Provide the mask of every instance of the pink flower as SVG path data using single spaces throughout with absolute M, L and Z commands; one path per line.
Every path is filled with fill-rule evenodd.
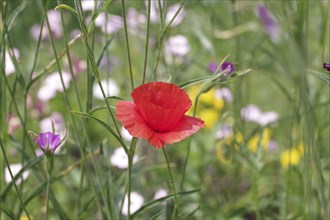
M 34 140 L 39 146 L 41 150 L 45 153 L 49 150 L 52 154 L 58 148 L 61 142 L 61 140 L 60 135 L 57 135 L 51 132 L 48 132 L 44 133 L 40 133 L 36 139 Z
M 162 82 L 151 82 L 135 88 L 131 94 L 133 101 L 118 101 L 116 108 L 117 110 L 116 115 L 118 120 L 122 122 L 124 126 L 132 136 L 147 139 L 151 145 L 157 148 L 163 147 L 165 143 L 170 144 L 181 141 L 196 132 L 202 127 L 204 127 L 204 122 L 198 118 L 185 115 L 192 105 L 192 103 L 185 91 L 173 84 Z

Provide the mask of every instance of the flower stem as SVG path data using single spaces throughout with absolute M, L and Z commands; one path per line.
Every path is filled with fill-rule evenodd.
M 129 161 L 128 168 L 128 187 L 127 191 L 128 209 L 128 220 L 132 219 L 131 218 L 130 206 L 131 202 L 131 181 L 132 171 L 133 159 L 135 151 L 136 143 L 137 139 L 135 138 L 133 138 L 131 142 L 131 144 L 128 156 L 128 163 Z
M 51 179 L 49 171 L 47 171 L 47 181 L 46 196 L 46 212 L 44 218 L 46 220 L 47 220 L 48 216 L 49 200 L 49 195 L 50 185 Z
M 175 207 L 178 213 L 178 218 L 181 219 L 182 219 L 181 211 L 180 209 L 179 202 L 176 191 L 174 183 L 173 176 L 171 170 L 169 161 L 168 156 L 166 151 L 165 146 L 162 149 L 164 154 L 167 165 L 168 170 L 170 178 L 170 187 L 172 188 L 174 196 Z
M 125 5 L 124 0 L 121 1 L 122 3 L 123 16 L 124 24 L 125 35 L 126 43 L 127 54 L 129 65 L 130 78 L 132 90 L 134 89 L 134 83 L 132 70 L 132 66 L 130 52 L 128 36 L 127 26 L 126 17 Z

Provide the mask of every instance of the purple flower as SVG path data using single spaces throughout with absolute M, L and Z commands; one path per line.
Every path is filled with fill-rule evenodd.
M 227 76 L 231 74 L 234 70 L 234 65 L 232 63 L 228 62 L 224 62 L 221 66 L 220 70 L 221 72 L 225 72 L 226 77 Z
M 57 135 L 51 132 L 46 132 L 44 133 L 40 133 L 36 139 L 35 140 L 35 141 L 39 146 L 44 153 L 45 153 L 49 150 L 52 154 L 58 148 L 61 142 L 61 140 L 60 135 Z
M 323 68 L 327 70 L 328 71 L 330 71 L 330 64 L 328 63 L 323 63 Z
M 219 73 L 218 71 L 217 74 L 223 72 L 224 72 L 225 76 L 227 76 L 231 74 L 234 70 L 234 66 L 233 63 L 229 62 L 224 62 L 221 66 L 220 71 L 219 69 Z M 215 73 L 217 71 L 218 65 L 214 62 L 210 62 L 208 65 L 208 69 L 211 73 Z
M 263 24 L 265 30 L 270 37 L 273 42 L 278 42 L 279 40 L 279 34 L 278 25 L 277 23 L 265 5 L 259 5 L 257 9 L 257 14 Z
M 216 71 L 218 66 L 217 63 L 214 62 L 210 62 L 208 65 L 208 69 L 210 73 L 215 73 L 215 71 Z

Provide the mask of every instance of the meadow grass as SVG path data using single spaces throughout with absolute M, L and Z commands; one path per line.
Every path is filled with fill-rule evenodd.
M 330 63 L 330 3 L 326 1 L 214 1 L 210 0 L 190 1 L 148 0 L 144 1 L 116 0 L 91 1 L 3 0 L 1 4 L 0 55 L 0 219 L 259 219 L 330 219 L 330 75 L 322 63 Z M 142 84 L 156 81 L 170 82 L 186 91 L 192 101 L 192 106 L 187 114 L 204 119 L 205 127 L 186 139 L 157 149 L 144 139 L 130 136 L 116 116 L 117 102 L 132 100 L 131 92 Z M 47 131 L 60 135 L 64 145 L 48 155 L 36 142 L 38 134 Z M 233 72 L 223 67 L 229 63 L 233 65 Z

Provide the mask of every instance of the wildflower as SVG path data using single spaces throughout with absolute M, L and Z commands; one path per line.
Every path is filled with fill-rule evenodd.
M 155 193 L 154 198 L 156 200 L 167 196 L 168 194 L 167 190 L 166 190 L 162 188 L 163 189 L 160 189 Z
M 9 115 L 8 120 L 8 134 L 9 134 L 13 135 L 16 129 L 20 128 L 22 127 L 19 117 L 18 117 L 13 113 Z
M 220 96 L 216 95 L 216 90 L 213 88 L 208 91 L 199 95 L 198 104 L 197 102 L 196 111 L 196 115 L 202 118 L 205 122 L 206 128 L 211 128 L 215 125 L 224 106 L 224 101 Z M 192 100 L 196 100 L 196 98 L 199 92 L 199 87 L 195 86 L 193 86 L 189 88 L 188 92 L 189 96 Z M 195 107 L 194 105 L 193 108 L 187 113 L 192 114 Z
M 257 151 L 260 144 L 263 150 L 267 149 L 269 146 L 271 134 L 271 132 L 269 128 L 264 128 L 261 134 L 261 135 L 258 133 L 251 137 L 248 142 L 247 145 L 247 146 L 253 153 L 257 153 Z
M 110 162 L 112 165 L 117 167 L 121 169 L 124 169 L 128 167 L 128 157 L 123 148 L 121 147 L 120 147 L 116 149 L 115 150 L 113 154 L 110 158 Z M 134 163 L 138 160 L 138 156 L 136 154 L 133 158 L 133 163 Z
M 125 129 L 125 127 L 122 127 L 120 131 L 121 135 L 123 138 L 124 139 L 127 141 L 131 141 L 133 137 L 132 137 L 128 131 L 128 130 Z
M 323 63 L 323 68 L 327 70 L 328 71 L 330 71 L 330 64 L 328 63 Z
M 102 86 L 106 96 L 115 96 L 119 95 L 119 88 L 117 84 L 114 80 L 110 79 L 104 79 L 106 80 L 102 80 L 101 83 Z M 102 91 L 98 83 L 95 83 L 93 87 L 93 96 L 98 99 L 104 99 Z
M 95 3 L 96 5 L 96 9 L 98 8 L 101 2 L 102 1 L 98 1 L 97 3 L 94 1 L 86 0 L 82 0 L 81 3 L 81 4 L 83 11 L 93 11 L 95 7 Z
M 41 150 L 46 154 L 53 154 L 54 152 L 59 146 L 61 142 L 61 138 L 60 135 L 55 134 L 51 132 L 47 132 L 43 133 L 40 133 L 34 141 L 38 144 Z
M 225 72 L 223 73 L 227 76 L 231 74 L 234 70 L 234 65 L 232 63 L 228 62 L 225 62 L 221 65 L 220 72 Z
M 159 5 L 158 1 L 152 1 L 154 0 L 151 1 L 150 16 L 150 22 L 155 24 L 160 22 L 160 12 Z M 171 6 L 166 10 L 165 23 L 165 25 L 168 25 L 170 22 L 172 20 L 179 9 L 180 8 L 180 4 L 175 4 Z M 180 24 L 185 16 L 186 15 L 184 7 L 182 7 L 180 11 L 175 18 L 172 23 L 171 26 L 174 27 Z M 164 5 L 164 1 L 160 1 L 160 2 L 162 9 L 160 10 L 163 10 Z M 147 8 L 148 5 L 148 0 L 145 0 L 145 4 Z
M 112 34 L 118 32 L 124 26 L 123 19 L 122 17 L 115 15 L 111 15 L 104 12 L 101 12 L 98 16 L 95 21 L 95 26 L 100 27 L 101 31 L 104 33 L 108 34 Z
M 180 6 L 180 4 L 175 4 L 169 7 L 168 8 L 166 13 L 165 24 L 168 25 L 174 17 L 178 10 L 179 10 Z M 175 18 L 172 23 L 171 26 L 174 27 L 180 24 L 185 16 L 186 14 L 184 8 L 182 7 L 180 11 Z
M 140 13 L 134 8 L 130 8 L 128 9 L 127 18 L 127 23 L 130 28 L 136 28 L 140 25 L 145 24 L 147 19 L 145 15 Z
M 47 14 L 50 26 L 50 30 L 53 37 L 56 39 L 60 38 L 62 36 L 61 19 L 61 15 L 59 11 L 53 10 L 51 10 L 47 12 Z M 39 39 L 40 29 L 42 29 L 42 34 L 41 38 L 42 40 L 46 40 L 49 39 L 49 35 L 48 28 L 46 22 L 42 25 L 44 26 L 37 25 L 33 25 L 30 31 L 31 35 L 34 40 L 38 40 Z
M 225 159 L 229 156 L 225 156 L 228 154 L 232 155 L 232 151 L 234 150 L 238 151 L 239 150 L 239 146 L 243 141 L 243 135 L 239 132 L 238 132 L 235 134 L 233 134 L 231 128 L 228 128 L 231 130 L 227 130 L 230 131 L 226 134 L 225 132 L 223 136 L 219 138 L 220 139 L 218 146 L 217 144 L 216 152 L 217 158 L 221 163 L 226 164 L 230 162 L 231 160 L 231 155 L 230 158 L 229 159 Z M 218 133 L 220 130 L 216 133 L 216 139 L 217 137 Z M 231 146 L 235 146 L 233 148 L 229 147 Z M 228 129 L 227 128 L 225 128 L 226 130 Z
M 259 5 L 257 9 L 257 14 L 263 24 L 265 30 L 273 42 L 278 42 L 280 38 L 279 34 L 278 25 L 277 23 L 266 6 L 262 5 Z
M 60 78 L 59 72 L 54 72 L 46 77 L 44 81 L 42 86 L 40 88 L 37 95 L 38 95 L 39 100 L 43 101 L 47 101 L 51 99 L 56 96 L 57 92 L 61 92 L 65 90 L 64 89 L 62 85 L 61 76 Z M 62 72 L 62 76 L 64 85 L 66 88 L 69 87 L 70 82 L 71 80 L 71 76 L 70 74 L 66 72 Z
M 215 135 L 216 139 L 223 139 L 229 137 L 231 137 L 233 135 L 233 131 L 232 128 L 225 124 L 222 124 L 218 130 L 217 130 Z
M 15 72 L 15 66 L 9 52 L 7 50 L 5 53 L 5 74 L 8 75 L 9 75 Z M 19 59 L 20 55 L 20 53 L 18 49 L 14 48 L 13 47 L 12 51 L 11 51 L 13 56 L 17 59 Z
M 162 82 L 151 82 L 135 88 L 131 94 L 133 101 L 119 101 L 116 107 L 117 111 L 116 115 L 118 120 L 122 122 L 124 127 L 127 129 L 132 136 L 143 138 L 147 139 L 150 144 L 157 148 L 163 147 L 165 143 L 171 144 L 180 141 L 198 131 L 202 127 L 204 126 L 204 122 L 201 119 L 185 115 L 192 105 L 191 101 L 185 91 L 173 84 Z
M 210 108 L 206 108 L 206 109 L 201 110 L 199 114 L 198 114 L 205 122 L 205 127 L 210 129 L 211 128 L 215 125 L 218 120 L 219 115 L 219 111 L 215 110 L 217 109 Z
M 281 153 L 280 157 L 280 161 L 281 165 L 283 168 L 287 168 L 291 165 L 298 165 L 300 161 L 301 155 L 298 149 L 294 148 L 291 149 L 287 150 L 286 150 Z
M 64 120 L 62 116 L 59 112 L 53 112 L 50 117 L 43 118 L 40 122 L 39 125 L 41 133 L 44 133 L 53 129 L 54 127 L 54 132 L 55 132 L 63 136 L 65 135 L 65 127 Z
M 225 88 L 224 86 L 224 88 L 216 89 L 215 91 L 215 95 L 218 99 L 222 99 L 229 103 L 231 103 L 233 100 L 233 96 L 229 88 Z
M 142 196 L 136 192 L 131 192 L 130 197 L 131 195 L 130 202 L 130 210 L 131 214 L 135 213 L 139 208 L 141 208 L 144 202 L 144 200 L 143 196 Z M 126 216 L 128 215 L 128 197 L 126 194 L 125 196 L 122 210 L 122 214 Z
M 262 112 L 256 105 L 252 104 L 249 105 L 241 109 L 241 116 L 244 120 L 256 123 L 260 125 L 261 126 L 265 126 L 272 123 L 276 122 L 278 119 L 278 115 L 277 113 L 272 111 L 268 112 Z
M 20 163 L 14 163 L 16 164 L 10 164 L 8 169 L 8 167 L 6 167 L 4 173 L 5 177 L 5 181 L 8 185 L 12 180 L 11 176 L 9 170 L 9 167 L 13 176 L 14 177 L 20 172 L 22 168 L 22 164 Z M 27 179 L 29 175 L 29 171 L 27 170 L 25 171 L 24 171 L 21 177 L 22 178 L 17 179 L 15 183 L 17 185 L 21 184 L 22 180 L 26 180 Z
M 155 193 L 154 198 L 155 200 L 163 198 L 167 196 L 168 194 L 167 190 L 166 190 L 162 188 L 160 189 Z M 162 204 L 160 205 L 166 205 L 166 202 L 164 201 L 160 203 Z
M 175 36 L 169 37 L 169 38 L 165 45 L 164 52 L 167 56 L 171 56 L 182 57 L 186 56 L 189 52 L 190 50 L 190 46 L 188 40 L 185 36 L 181 35 L 177 35 Z

